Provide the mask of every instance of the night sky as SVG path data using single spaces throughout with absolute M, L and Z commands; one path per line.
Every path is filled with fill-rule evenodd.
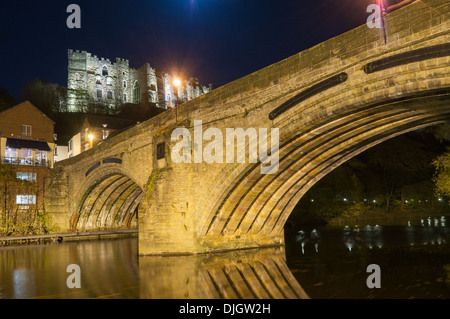
M 215 88 L 265 67 L 365 23 L 368 16 L 366 9 L 372 0 L 148 0 L 109 1 L 99 0 L 44 1 L 29 0 L 2 0 L 0 9 L 0 86 L 6 88 L 20 102 L 21 88 L 27 83 L 37 78 L 67 86 L 67 49 L 84 50 L 113 61 L 118 57 L 129 59 L 131 67 L 138 67 L 147 62 L 155 68 L 171 73 L 197 77 L 203 85 L 212 83 Z M 69 29 L 66 25 L 67 17 L 71 14 L 66 12 L 67 6 L 72 3 L 78 4 L 81 8 L 81 29 Z

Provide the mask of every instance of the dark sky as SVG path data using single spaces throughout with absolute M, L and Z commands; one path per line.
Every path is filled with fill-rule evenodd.
M 67 86 L 67 49 L 84 50 L 113 61 L 118 57 L 129 59 L 131 67 L 138 67 L 147 62 L 163 71 L 197 77 L 203 85 L 212 83 L 216 88 L 274 63 L 365 23 L 368 15 L 366 9 L 371 0 L 158 0 L 107 1 L 103 0 L 44 0 L 2 0 L 0 7 L 0 87 L 6 87 L 19 102 L 21 89 L 27 82 L 37 78 Z M 81 29 L 70 29 L 66 26 L 67 6 L 73 2 L 81 7 Z

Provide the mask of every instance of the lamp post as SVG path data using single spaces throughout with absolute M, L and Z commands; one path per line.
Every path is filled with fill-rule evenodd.
M 174 103 L 175 110 L 176 114 L 176 123 L 177 121 L 177 110 L 179 94 L 178 89 L 179 91 L 179 86 L 181 85 L 181 81 L 177 78 L 175 78 L 173 82 L 173 84 L 176 88 L 176 103 Z
M 93 146 L 93 142 L 94 136 L 93 134 L 89 134 L 88 136 L 89 142 L 89 148 L 92 148 Z

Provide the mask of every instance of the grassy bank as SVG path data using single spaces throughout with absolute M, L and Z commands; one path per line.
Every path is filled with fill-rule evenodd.
M 385 210 L 376 208 L 367 211 L 357 216 L 349 216 L 341 215 L 330 219 L 326 222 L 331 225 L 372 225 L 376 224 L 383 225 L 407 225 L 409 221 L 416 221 L 422 219 L 426 219 L 429 217 L 439 217 L 443 215 L 448 215 L 448 212 L 438 210 L 434 211 L 425 211 L 403 210 L 398 209 L 387 212 Z
M 449 216 L 450 212 L 448 208 L 431 210 L 401 208 L 393 209 L 387 211 L 381 208 L 368 208 L 370 209 L 347 211 L 343 210 L 339 212 L 328 213 L 324 212 L 314 212 L 297 210 L 292 213 L 286 225 L 287 228 L 299 226 L 317 226 L 326 224 L 343 226 L 346 225 L 373 225 L 377 224 L 382 225 L 407 225 L 409 221 L 417 221 L 431 217 Z

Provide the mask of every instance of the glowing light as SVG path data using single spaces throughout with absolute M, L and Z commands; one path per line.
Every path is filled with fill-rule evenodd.
M 181 81 L 177 78 L 175 78 L 173 82 L 174 86 L 178 87 L 179 86 L 181 85 Z
M 88 134 L 88 137 L 91 143 L 93 141 L 94 137 L 91 133 L 89 136 Z

